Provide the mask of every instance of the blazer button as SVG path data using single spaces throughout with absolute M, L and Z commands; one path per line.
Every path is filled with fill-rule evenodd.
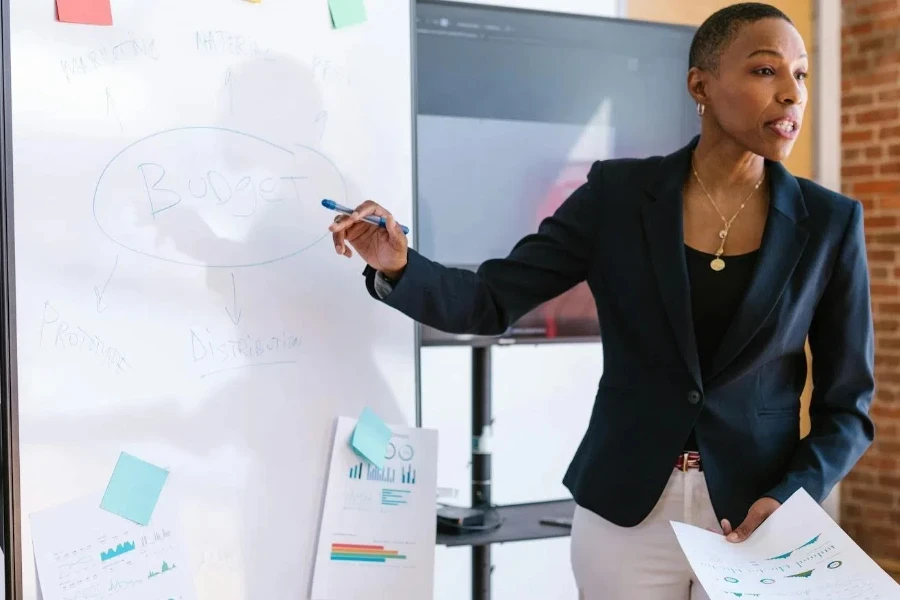
M 697 390 L 693 390 L 688 393 L 687 399 L 690 404 L 695 405 L 699 403 L 701 399 L 701 395 Z

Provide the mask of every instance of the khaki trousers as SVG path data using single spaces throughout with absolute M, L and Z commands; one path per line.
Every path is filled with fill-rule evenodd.
M 579 506 L 575 508 L 571 536 L 571 562 L 580 600 L 709 600 L 696 578 L 678 543 L 669 521 L 680 521 L 700 527 L 721 531 L 711 504 L 703 471 L 694 469 L 686 472 L 674 470 L 663 493 L 652 512 L 641 524 L 630 528 L 620 527 Z

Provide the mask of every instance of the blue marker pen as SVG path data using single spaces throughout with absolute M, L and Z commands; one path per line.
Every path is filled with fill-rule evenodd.
M 354 213 L 353 209 L 348 208 L 336 203 L 332 200 L 327 199 L 323 199 L 322 204 L 325 208 L 348 215 Z M 377 226 L 385 228 L 386 226 L 386 218 L 372 215 L 367 216 L 363 217 L 363 220 Z M 399 225 L 404 234 L 409 234 L 409 229 L 405 225 Z

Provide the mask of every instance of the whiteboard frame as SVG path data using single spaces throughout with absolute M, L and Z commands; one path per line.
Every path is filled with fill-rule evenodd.
M 0 460 L 3 466 L 0 484 L 2 490 L 3 518 L 0 524 L 4 555 L 5 589 L 6 598 L 21 600 L 23 591 L 21 585 L 21 531 L 19 521 L 20 503 L 19 480 L 18 407 L 16 345 L 15 272 L 13 199 L 14 195 L 12 149 L 11 77 L 10 46 L 10 11 L 9 0 L 0 0 L 0 59 L 2 66 L 0 81 L 0 167 L 0 263 L 0 336 L 0 385 Z
M 412 224 L 418 224 L 418 172 L 417 149 L 417 118 L 418 110 L 417 79 L 417 36 L 416 32 L 417 0 L 408 0 L 410 9 L 410 65 L 411 133 L 412 137 L 411 141 L 412 205 Z M 414 345 L 415 359 L 414 363 L 415 383 L 415 427 L 422 427 L 421 368 L 422 336 L 421 327 L 414 326 Z M 411 237 L 413 247 L 417 247 L 417 230 L 413 228 Z M 9 0 L 0 0 L 5 3 Z
M 15 300 L 16 296 L 14 218 L 14 187 L 13 174 L 10 35 L 10 0 L 0 0 L 0 121 L 0 466 L 0 508 L 4 514 L 0 522 L 0 548 L 3 552 L 5 598 L 12 600 L 23 600 L 22 555 L 21 513 L 19 468 L 18 377 L 16 342 L 17 337 Z M 416 108 L 416 0 L 408 0 L 410 13 L 410 81 L 412 148 L 412 198 L 413 223 L 417 218 Z M 421 343 L 418 328 L 414 328 L 415 426 L 421 428 Z M 414 245 L 416 232 L 411 236 Z

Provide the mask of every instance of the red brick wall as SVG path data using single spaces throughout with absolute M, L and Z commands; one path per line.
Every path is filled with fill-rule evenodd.
M 900 569 L 900 0 L 842 0 L 842 185 L 844 193 L 861 200 L 865 209 L 876 335 L 876 368 L 877 392 L 872 411 L 877 427 L 875 443 L 842 485 L 842 526 L 871 555 L 890 569 Z

